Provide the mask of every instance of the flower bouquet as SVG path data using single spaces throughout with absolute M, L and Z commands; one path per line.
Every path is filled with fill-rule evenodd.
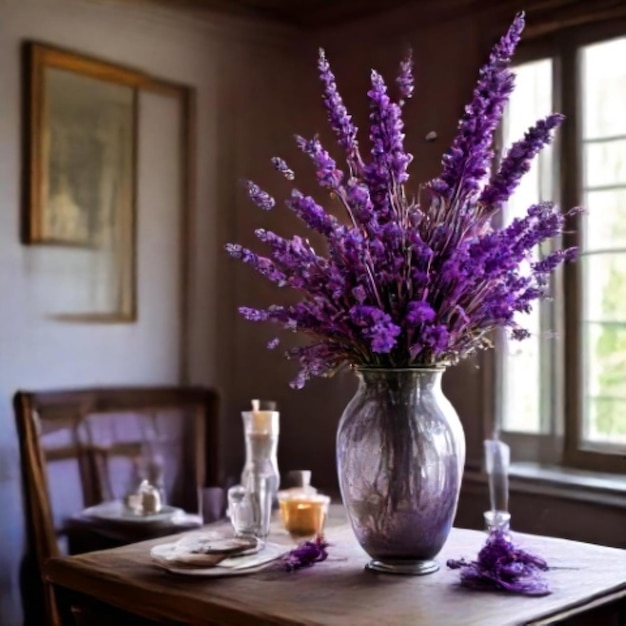
M 286 356 L 297 360 L 301 370 L 292 385 L 301 388 L 309 377 L 332 374 L 341 364 L 394 368 L 454 363 L 489 345 L 490 332 L 499 327 L 509 328 L 512 339 L 525 339 L 529 334 L 519 323 L 517 313 L 529 311 L 533 302 L 547 296 L 548 277 L 562 261 L 575 257 L 576 249 L 557 250 L 529 263 L 538 245 L 561 234 L 567 215 L 550 202 L 530 206 L 525 216 L 499 228 L 494 222 L 537 153 L 545 146 L 564 117 L 555 113 L 536 123 L 507 153 L 494 173 L 489 174 L 494 157 L 493 137 L 514 84 L 514 75 L 508 67 L 525 22 L 520 13 L 480 71 L 479 81 L 459 123 L 458 134 L 443 158 L 440 177 L 410 189 L 408 169 L 413 157 L 404 147 L 402 111 L 413 92 L 412 59 L 403 60 L 396 80 L 399 99 L 394 102 L 380 73 L 372 71 L 369 93 L 371 150 L 366 159 L 357 140 L 357 129 L 338 92 L 334 75 L 322 50 L 318 62 L 328 119 L 346 160 L 343 169 L 317 139 L 296 138 L 297 144 L 312 160 L 318 183 L 346 213 L 349 224 L 345 224 L 310 196 L 294 189 L 285 204 L 311 229 L 326 238 L 327 255 L 319 254 L 306 239 L 296 236 L 288 239 L 260 228 L 255 234 L 271 251 L 266 257 L 236 244 L 227 244 L 228 253 L 248 264 L 278 286 L 298 290 L 303 297 L 297 304 L 259 309 L 244 307 L 239 311 L 247 320 L 274 322 L 288 330 L 311 336 L 311 344 L 289 350 Z M 276 200 L 251 182 L 246 183 L 250 197 L 262 209 L 271 210 Z M 272 159 L 275 168 L 291 181 L 295 174 L 280 157 Z
M 262 228 L 255 233 L 270 251 L 264 256 L 236 244 L 227 244 L 227 251 L 279 286 L 297 290 L 302 296 L 295 304 L 260 309 L 244 307 L 239 310 L 247 320 L 272 322 L 312 340 L 285 352 L 301 366 L 292 386 L 300 389 L 311 376 L 328 376 L 347 363 L 361 372 L 362 385 L 341 419 L 338 437 L 338 462 L 342 494 L 357 537 L 382 571 L 391 571 L 399 561 L 411 562 L 415 574 L 434 570 L 423 563 L 439 551 L 449 531 L 457 503 L 464 458 L 464 438 L 458 418 L 438 387 L 441 369 L 490 346 L 493 330 L 504 327 L 518 341 L 529 336 L 518 315 L 529 312 L 533 303 L 548 296 L 550 275 L 563 261 L 575 258 L 577 250 L 555 248 L 546 255 L 536 254 L 541 243 L 558 238 L 575 209 L 563 214 L 552 202 L 531 205 L 524 216 L 503 225 L 500 213 L 536 155 L 549 141 L 564 117 L 554 113 L 537 122 L 505 155 L 494 170 L 493 139 L 515 81 L 509 64 L 525 24 L 521 12 L 493 49 L 459 122 L 457 136 L 443 158 L 439 177 L 414 186 L 408 177 L 412 156 L 405 148 L 402 115 L 414 88 L 411 56 L 400 62 L 395 100 L 379 72 L 371 72 L 368 155 L 360 148 L 355 125 L 344 104 L 324 51 L 320 51 L 318 66 L 323 88 L 323 102 L 344 163 L 339 164 L 316 138 L 295 137 L 299 148 L 310 158 L 325 199 L 345 212 L 343 221 L 314 198 L 294 188 L 285 204 L 313 231 L 325 238 L 324 254 L 300 236 L 285 238 Z M 272 210 L 276 200 L 252 182 L 246 183 L 250 197 L 261 209 Z M 289 180 L 296 178 L 284 159 L 273 158 L 274 167 Z

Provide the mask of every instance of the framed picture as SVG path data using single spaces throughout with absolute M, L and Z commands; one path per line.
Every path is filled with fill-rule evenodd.
M 137 222 L 139 127 L 142 122 L 140 104 L 156 95 L 176 104 L 179 117 L 179 161 L 174 167 L 179 177 L 180 294 L 181 345 L 187 346 L 187 333 L 190 257 L 186 252 L 194 210 L 195 172 L 195 91 L 190 87 L 157 78 L 142 72 L 37 42 L 25 42 L 24 47 L 24 144 L 22 242 L 31 246 L 30 269 L 39 271 L 35 279 L 42 299 L 50 305 L 47 315 L 61 321 L 96 323 L 134 322 L 137 318 Z
M 76 248 L 75 252 L 65 255 L 66 266 L 75 265 L 77 277 L 91 282 L 90 299 L 80 303 L 80 313 L 67 314 L 96 320 L 133 321 L 136 317 L 136 221 L 135 217 L 138 90 L 145 79 L 141 74 L 114 65 L 35 43 L 28 43 L 25 48 L 26 76 L 26 128 L 25 201 L 23 214 L 22 237 L 24 243 Z

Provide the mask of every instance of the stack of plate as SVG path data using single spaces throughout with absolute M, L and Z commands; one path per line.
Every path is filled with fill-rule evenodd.
M 162 544 L 152 547 L 150 554 L 155 565 L 172 573 L 190 576 L 201 576 L 206 577 L 244 575 L 260 571 L 266 568 L 288 551 L 288 547 L 265 542 L 252 538 L 229 537 L 215 533 L 202 532 L 189 535 L 176 542 Z

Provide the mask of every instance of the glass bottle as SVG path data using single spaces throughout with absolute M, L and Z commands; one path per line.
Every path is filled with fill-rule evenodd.
M 277 454 L 279 430 L 279 413 L 275 408 L 275 403 L 271 402 L 262 403 L 258 400 L 252 400 L 253 410 L 242 412 L 244 430 L 246 459 L 242 473 L 241 484 L 246 488 L 252 489 L 259 481 L 263 477 L 271 495 L 272 505 L 276 500 L 280 479 L 277 460 Z
M 488 478 L 491 510 L 484 512 L 484 517 L 487 531 L 490 533 L 498 531 L 509 537 L 511 516 L 508 510 L 508 502 L 509 492 L 508 479 L 510 460 L 510 447 L 498 439 L 489 439 L 484 441 L 485 461 L 485 467 Z

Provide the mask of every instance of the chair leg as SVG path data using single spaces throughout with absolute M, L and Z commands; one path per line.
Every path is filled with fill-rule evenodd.
M 48 626 L 63 626 L 59 615 L 54 592 L 50 584 L 44 581 L 43 585 L 44 589 L 44 597 Z

